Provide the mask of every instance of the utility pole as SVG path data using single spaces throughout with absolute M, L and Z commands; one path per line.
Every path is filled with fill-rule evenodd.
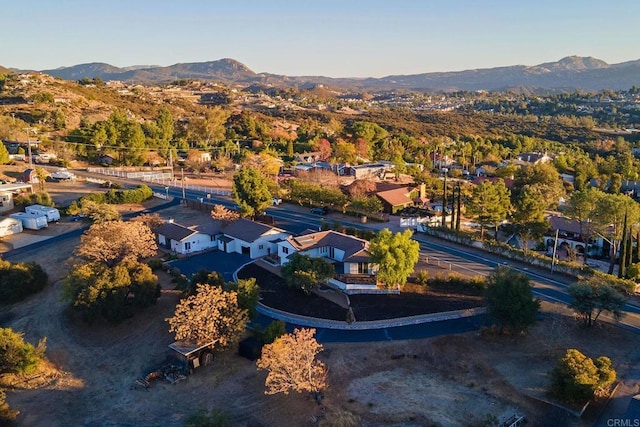
M 32 159 L 32 155 L 30 139 L 29 134 L 30 129 L 28 126 L 26 129 L 27 135 L 28 152 L 29 162 L 29 166 L 31 170 L 33 167 Z
M 448 170 L 447 168 L 443 168 L 444 174 L 444 188 L 443 193 L 442 214 L 442 228 L 446 227 L 446 218 L 447 196 L 447 176 Z
M 554 267 L 556 258 L 557 245 L 559 233 L 559 229 L 556 229 L 554 244 L 552 255 L 551 273 L 555 272 L 554 271 Z
M 181 166 L 181 174 L 182 192 L 182 197 L 184 201 L 186 199 L 185 192 L 184 175 L 184 170 Z

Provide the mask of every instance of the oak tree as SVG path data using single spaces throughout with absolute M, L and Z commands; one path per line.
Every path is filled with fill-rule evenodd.
M 219 287 L 204 284 L 197 287 L 196 294 L 183 299 L 177 306 L 173 317 L 166 319 L 170 326 L 169 331 L 174 333 L 176 340 L 189 342 L 201 345 L 214 342 L 214 348 L 223 349 L 237 342 L 244 332 L 249 319 L 247 311 L 239 307 L 236 292 L 228 292 Z
M 286 334 L 278 338 L 274 342 L 263 347 L 261 357 L 257 362 L 257 367 L 268 371 L 265 383 L 266 389 L 264 394 L 274 394 L 281 393 L 288 394 L 291 390 L 299 393 L 310 392 L 317 398 L 327 385 L 326 379 L 327 369 L 324 363 L 317 359 L 317 355 L 323 350 L 323 346 L 314 339 L 315 329 L 294 329 L 293 334 Z
M 294 253 L 289 257 L 289 261 L 282 266 L 281 273 L 286 282 L 290 287 L 294 287 L 303 291 L 308 294 L 319 284 L 332 277 L 336 273 L 333 265 L 323 258 L 312 257 L 308 255 Z
M 594 395 L 614 382 L 616 378 L 616 371 L 612 366 L 611 361 L 608 357 L 602 356 L 596 359 L 595 361 L 575 349 L 568 349 L 564 357 L 560 360 L 555 368 L 550 373 L 552 383 L 551 388 L 554 394 L 561 399 L 569 402 L 582 404 L 593 397 Z
M 568 292 L 573 299 L 570 306 L 583 320 L 585 326 L 592 326 L 603 312 L 608 312 L 612 314 L 615 319 L 620 319 L 624 314 L 622 309 L 626 301 L 626 297 L 609 284 L 600 279 L 594 277 L 587 280 L 575 283 L 569 286 Z
M 489 318 L 499 326 L 501 331 L 508 329 L 519 331 L 525 330 L 534 322 L 541 302 L 533 297 L 533 290 L 527 275 L 505 267 L 499 267 L 488 277 L 486 295 L 488 314 Z
M 94 261 L 112 267 L 126 259 L 137 261 L 141 259 L 155 255 L 157 247 L 154 235 L 147 225 L 142 222 L 109 221 L 92 225 L 81 237 L 81 244 L 76 251 L 76 255 L 88 261 Z

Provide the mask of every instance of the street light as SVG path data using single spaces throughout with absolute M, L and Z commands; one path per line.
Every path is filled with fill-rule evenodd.
M 170 187 L 169 186 L 165 186 L 165 191 L 166 195 L 165 198 L 168 199 L 168 192 Z

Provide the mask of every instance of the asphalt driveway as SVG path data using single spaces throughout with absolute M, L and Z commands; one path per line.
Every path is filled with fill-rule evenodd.
M 213 251 L 199 254 L 171 262 L 171 266 L 179 269 L 181 273 L 188 277 L 193 274 L 202 269 L 210 271 L 215 271 L 219 273 L 223 276 L 225 281 L 233 281 L 233 274 L 238 268 L 251 260 L 248 255 L 233 253 L 229 254 L 218 250 Z

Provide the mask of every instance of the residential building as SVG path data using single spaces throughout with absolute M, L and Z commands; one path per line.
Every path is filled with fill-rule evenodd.
M 200 252 L 209 249 L 217 248 L 217 243 L 214 232 L 201 232 L 194 228 L 190 228 L 174 223 L 173 220 L 171 220 L 161 225 L 156 231 L 160 247 L 168 249 L 179 254 L 186 255 L 191 253 Z
M 242 218 L 232 222 L 223 228 L 220 235 L 217 237 L 218 249 L 228 253 L 235 253 L 247 254 L 253 259 L 269 255 L 278 253 L 277 243 L 291 236 L 290 233 L 278 228 Z

